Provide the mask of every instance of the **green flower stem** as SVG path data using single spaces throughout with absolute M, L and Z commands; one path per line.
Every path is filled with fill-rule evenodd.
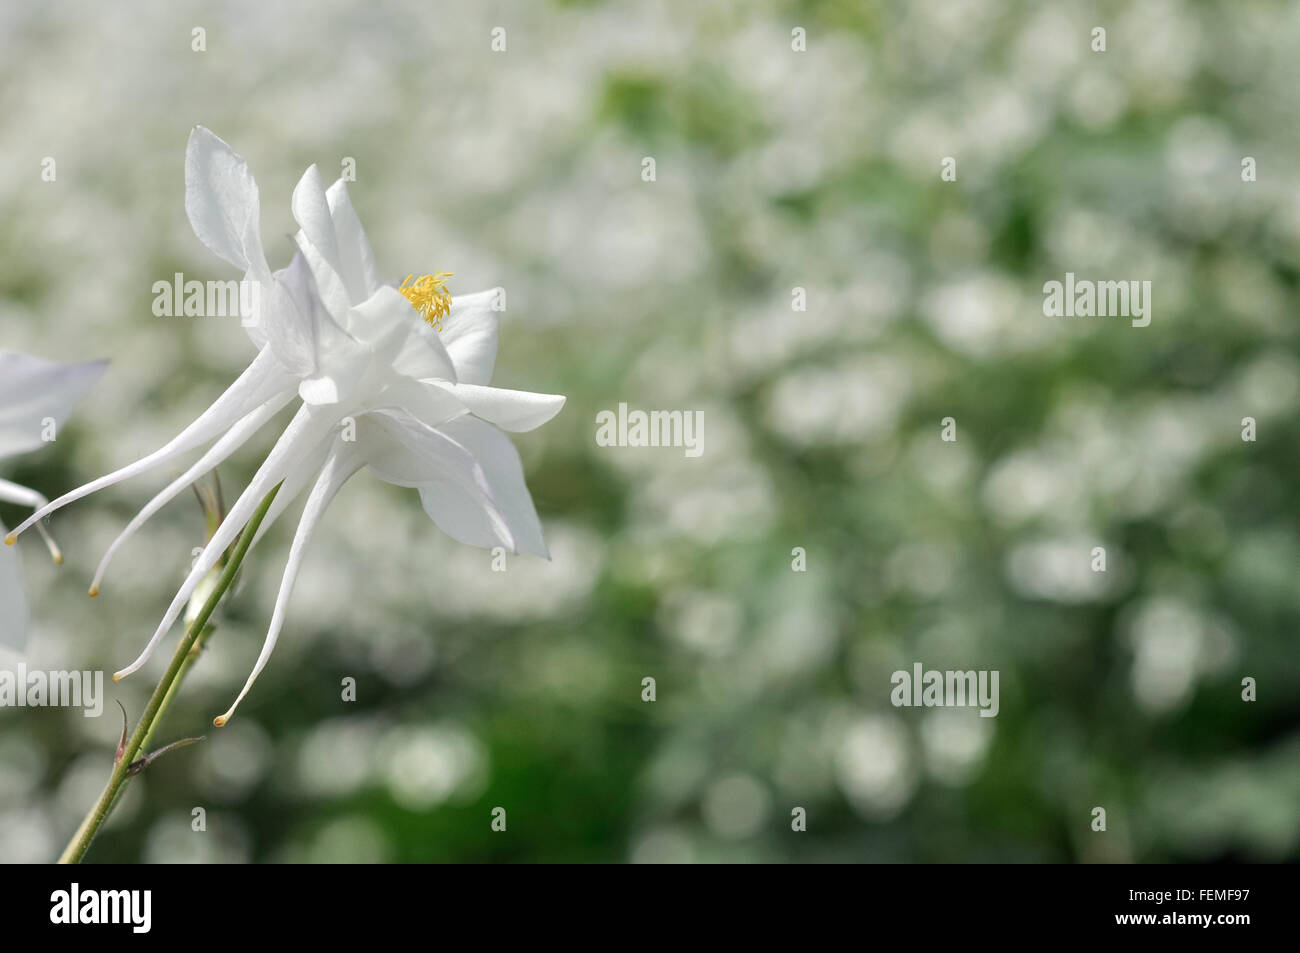
M 264 498 L 242 532 L 216 586 L 180 641 L 167 669 L 151 696 L 145 711 L 131 736 L 102 793 L 82 822 L 59 859 L 60 864 L 80 863 L 94 838 L 108 817 L 117 799 L 130 777 L 130 767 L 152 734 L 182 677 L 196 655 L 208 630 L 208 621 L 220 600 L 230 587 L 258 529 L 279 490 L 279 484 Z
M 167 692 L 148 732 L 139 747 L 140 752 L 148 750 L 156 730 L 160 724 L 176 692 L 193 662 L 197 659 L 206 640 L 216 627 L 208 623 L 203 629 L 190 650 L 186 653 L 184 662 Z M 121 784 L 108 807 L 106 816 L 110 816 L 127 785 Z
M 155 731 L 161 722 L 186 674 L 193 663 L 198 657 L 207 638 L 215 628 L 212 624 L 204 625 L 200 633 L 186 653 L 175 679 L 169 687 L 150 728 L 140 745 L 140 750 L 144 751 L 149 748 Z

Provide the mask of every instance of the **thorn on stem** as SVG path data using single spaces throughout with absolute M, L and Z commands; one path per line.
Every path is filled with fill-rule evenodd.
M 134 776 L 139 774 L 160 757 L 176 749 L 205 740 L 204 737 L 191 737 L 174 742 L 133 762 L 130 766 L 128 771 L 129 775 Z
M 128 718 L 126 710 L 121 701 L 117 699 L 117 703 L 122 712 L 123 718 L 123 726 L 120 740 L 115 755 L 115 765 L 120 763 L 127 742 L 128 732 Z

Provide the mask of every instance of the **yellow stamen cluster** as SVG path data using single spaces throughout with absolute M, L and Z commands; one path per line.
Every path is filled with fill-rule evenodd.
M 417 278 L 409 274 L 398 290 L 407 298 L 418 313 L 437 331 L 442 331 L 441 319 L 449 313 L 452 301 L 452 297 L 445 283 L 447 278 L 452 277 L 453 273 L 437 272 L 431 275 L 424 275 Z

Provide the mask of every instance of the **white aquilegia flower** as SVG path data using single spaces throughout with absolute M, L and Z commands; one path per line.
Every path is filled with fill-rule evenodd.
M 48 362 L 16 351 L 0 349 L 0 460 L 36 449 L 51 441 L 74 404 L 101 375 L 106 365 L 104 361 L 70 364 Z M 20 651 L 25 647 L 27 611 L 17 550 L 0 549 L 0 644 Z M 34 490 L 0 478 L 0 501 L 38 509 L 46 505 L 47 499 Z M 41 523 L 36 523 L 55 562 L 62 563 L 62 554 Z
M 343 483 L 364 466 L 387 482 L 417 489 L 426 512 L 449 536 L 469 544 L 549 557 L 516 450 L 502 431 L 528 431 L 546 422 L 562 408 L 565 397 L 489 387 L 497 346 L 496 291 L 451 297 L 442 273 L 404 280 L 399 287 L 381 282 L 368 240 L 341 179 L 326 189 L 314 164 L 293 190 L 291 208 L 300 229 L 294 237 L 297 251 L 289 266 L 272 274 L 259 239 L 259 191 L 244 159 L 210 131 L 199 126 L 190 135 L 186 160 L 186 210 L 196 235 L 210 250 L 245 272 L 245 280 L 258 290 L 256 312 L 244 325 L 259 353 L 247 369 L 199 418 L 157 452 L 54 500 L 21 526 L 6 541 L 51 510 L 216 440 L 197 462 L 152 500 L 109 547 L 91 585 L 95 596 L 112 554 L 159 508 L 230 455 L 291 400 L 300 402 L 296 413 L 200 555 L 141 656 L 113 677 L 119 679 L 141 667 L 270 489 L 284 483 L 258 532 L 259 537 L 308 484 L 312 484 L 290 552 L 262 651 L 243 690 L 217 724 L 226 722 L 263 668 L 277 640 L 305 547 L 322 514 Z

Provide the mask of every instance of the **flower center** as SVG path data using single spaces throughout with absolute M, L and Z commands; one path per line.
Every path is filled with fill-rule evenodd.
M 447 278 L 452 277 L 453 273 L 439 272 L 427 274 L 417 278 L 410 274 L 398 289 L 411 303 L 415 310 L 437 331 L 442 331 L 441 319 L 449 313 L 452 297 L 445 284 Z

